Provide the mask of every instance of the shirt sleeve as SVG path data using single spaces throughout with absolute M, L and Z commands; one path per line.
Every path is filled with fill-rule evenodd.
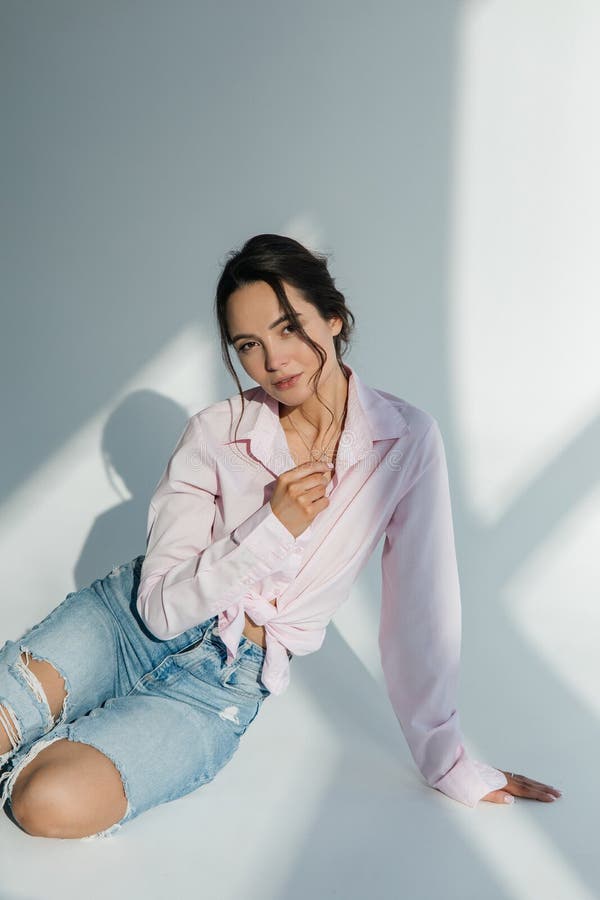
M 398 503 L 387 526 L 381 562 L 382 582 L 382 600 L 379 631 L 379 647 L 387 691 L 414 760 L 428 785 L 473 808 L 486 793 L 507 785 L 507 776 L 493 767 L 470 758 L 465 748 L 456 704 L 459 676 L 461 640 L 461 605 L 446 457 L 439 427 L 435 418 L 414 455 L 409 488 Z
M 272 573 L 291 580 L 299 569 L 310 526 L 296 539 L 277 517 L 268 502 L 254 512 L 227 535 L 215 541 L 211 540 L 216 508 L 215 501 L 218 494 L 218 479 L 210 444 L 203 436 L 201 424 L 196 416 L 189 419 L 151 498 L 148 512 L 146 550 L 141 572 L 136 604 L 139 615 L 151 633 L 163 640 L 171 639 L 224 610 L 243 596 L 245 590 Z

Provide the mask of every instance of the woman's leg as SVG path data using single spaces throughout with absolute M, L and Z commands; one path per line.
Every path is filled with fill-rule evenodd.
M 246 729 L 255 718 L 268 692 L 259 679 L 265 652 L 242 635 L 237 657 L 230 665 L 226 664 L 227 649 L 216 633 L 216 618 L 205 623 L 200 644 L 185 652 L 198 638 L 198 633 L 188 633 L 177 652 L 168 653 L 159 665 L 138 680 L 126 696 L 115 697 L 73 722 L 57 726 L 47 740 L 36 742 L 25 757 L 21 753 L 5 785 L 3 801 L 9 799 L 16 821 L 31 835 L 86 839 L 109 836 L 134 817 L 155 806 L 176 799 L 211 781 L 233 756 Z M 98 785 L 102 780 L 107 785 L 108 795 L 100 797 Z
M 40 622 L 36 624 L 15 641 L 7 640 L 0 649 L 0 769 L 8 763 L 16 751 L 26 747 L 59 725 L 84 715 L 110 697 L 126 694 L 137 680 L 168 652 L 169 642 L 161 642 L 144 633 L 130 611 L 135 608 L 142 557 L 137 557 L 79 591 L 71 593 Z
M 23 651 L 17 665 L 23 666 L 23 676 L 27 678 L 32 690 L 40 692 L 48 706 L 54 722 L 62 711 L 66 694 L 64 679 L 49 662 L 32 658 L 29 651 Z M 0 705 L 0 763 L 7 760 L 12 751 L 17 745 L 20 739 L 17 720 L 13 711 L 5 706 Z
M 49 732 L 56 724 L 86 712 L 110 696 L 115 684 L 115 651 L 114 628 L 110 615 L 90 589 L 70 594 L 40 622 L 24 633 L 17 641 L 7 640 L 0 650 L 0 703 L 4 738 L 0 766 L 4 766 L 16 751 Z M 62 681 L 62 697 L 59 688 Z
M 120 772 L 108 756 L 92 745 L 55 734 L 50 743 L 42 742 L 41 752 L 37 743 L 30 750 L 29 762 L 24 762 L 13 780 L 10 802 L 11 820 L 29 835 L 73 838 L 85 836 L 108 828 L 125 816 L 128 802 Z

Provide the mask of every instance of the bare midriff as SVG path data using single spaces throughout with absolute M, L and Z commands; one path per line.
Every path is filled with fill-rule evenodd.
M 263 648 L 266 648 L 266 639 L 264 626 L 258 626 L 250 619 L 247 613 L 245 613 L 245 626 L 242 633 L 249 639 Z M 269 601 L 273 604 L 276 604 L 277 598 Z

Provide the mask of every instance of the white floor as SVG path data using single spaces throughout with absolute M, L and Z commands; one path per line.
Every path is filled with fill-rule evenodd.
M 292 660 L 293 681 L 286 694 L 269 699 L 241 743 L 239 751 L 212 783 L 181 799 L 149 811 L 104 841 L 86 842 L 31 837 L 17 829 L 6 815 L 0 815 L 0 900 L 92 900 L 110 897 L 151 900 L 187 896 L 220 900 L 294 900 L 306 897 L 369 900 L 400 897 L 412 900 L 538 898 L 589 900 L 598 895 L 578 878 L 566 854 L 567 836 L 579 830 L 578 847 L 587 860 L 587 871 L 599 872 L 597 862 L 591 863 L 593 837 L 586 838 L 579 819 L 593 788 L 575 774 L 555 779 L 566 795 L 553 805 L 521 800 L 511 808 L 484 802 L 472 810 L 425 786 L 411 759 L 384 691 L 345 641 L 339 628 L 332 624 L 320 653 Z M 544 748 L 540 742 L 535 772 L 544 772 Z

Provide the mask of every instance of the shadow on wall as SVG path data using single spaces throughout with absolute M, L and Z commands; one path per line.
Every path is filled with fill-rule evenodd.
M 75 589 L 80 590 L 115 567 L 145 551 L 147 514 L 150 498 L 166 466 L 168 460 L 189 418 L 186 410 L 176 402 L 151 390 L 139 390 L 128 395 L 110 415 L 104 428 L 101 447 L 107 477 L 123 501 L 99 515 L 95 520 L 86 539 L 74 572 Z M 131 497 L 123 496 L 122 489 L 115 480 L 115 473 L 125 486 Z

